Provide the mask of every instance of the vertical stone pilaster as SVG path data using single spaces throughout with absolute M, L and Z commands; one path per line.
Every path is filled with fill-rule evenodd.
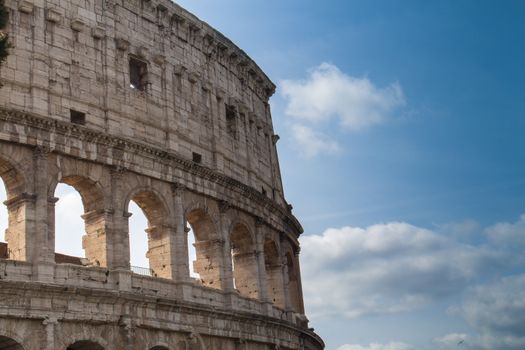
M 111 199 L 112 215 L 108 219 L 106 224 L 108 245 L 110 246 L 108 250 L 108 269 L 121 269 L 130 270 L 130 265 L 129 226 L 128 220 L 131 214 L 127 212 L 127 208 L 122 209 L 121 205 L 125 201 L 122 183 L 125 169 L 121 167 L 113 167 L 110 172 L 111 180 Z
M 50 153 L 50 149 L 46 147 L 36 147 L 33 153 L 34 171 L 34 200 L 26 204 L 26 216 L 25 220 L 26 244 L 27 256 L 33 264 L 33 279 L 40 281 L 49 281 L 53 279 L 54 271 L 54 232 L 49 231 L 49 202 L 48 195 L 49 191 L 48 186 L 48 158 Z
M 265 235 L 263 223 L 261 219 L 257 217 L 256 222 L 256 257 L 258 265 L 258 273 L 259 295 L 260 301 L 268 303 L 271 302 L 268 293 L 268 286 L 266 270 L 265 266 L 264 245 L 264 237 Z
M 219 203 L 220 221 L 220 226 L 221 236 L 224 243 L 223 246 L 223 262 L 221 272 L 221 289 L 226 292 L 231 292 L 234 290 L 233 277 L 233 271 L 231 251 L 230 236 L 230 221 L 227 216 L 227 214 L 230 209 L 230 204 L 224 200 Z
M 174 249 L 172 251 L 172 258 L 175 262 L 176 269 L 174 279 L 177 281 L 189 281 L 189 273 L 188 240 L 188 231 L 186 229 L 186 220 L 184 212 L 183 200 L 183 196 L 185 189 L 185 187 L 179 184 L 174 184 L 172 187 L 173 200 L 174 204 L 174 217 L 175 221 L 174 230 L 172 233 Z
M 40 347 L 44 350 L 55 350 L 55 330 L 57 323 L 58 325 L 58 320 L 54 317 L 46 317 L 42 324 L 45 326 L 45 341 L 47 342 Z

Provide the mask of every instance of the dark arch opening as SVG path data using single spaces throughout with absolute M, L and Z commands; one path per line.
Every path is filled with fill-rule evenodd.
M 0 349 L 3 350 L 24 350 L 24 348 L 18 343 L 14 340 L 10 338 L 2 336 L 0 336 Z
M 90 341 L 78 341 L 71 345 L 66 348 L 66 350 L 105 350 L 102 346 L 97 343 Z
M 300 287 L 298 275 L 298 271 L 296 262 L 296 258 L 290 251 L 286 255 L 286 261 L 288 273 L 288 288 L 290 296 L 290 301 L 295 312 L 300 313 L 304 313 L 301 297 Z
M 282 267 L 282 263 L 277 245 L 271 238 L 267 237 L 264 244 L 264 251 L 266 275 L 268 290 L 268 295 L 271 300 L 277 307 L 284 308 L 285 306 Z
M 150 349 L 151 350 L 168 350 L 170 349 L 164 346 L 156 346 Z
M 254 243 L 247 227 L 241 223 L 234 226 L 234 227 L 230 235 L 230 241 L 234 286 L 242 296 L 253 298 L 258 298 L 259 294 L 258 273 L 258 265 L 256 256 Z
M 213 222 L 209 214 L 202 209 L 195 209 L 187 214 L 187 221 L 191 228 L 189 234 L 193 233 L 195 241 L 193 244 L 195 248 L 195 260 L 189 262 L 193 269 L 194 273 L 199 275 L 201 283 L 206 286 L 217 289 L 221 289 L 220 276 L 220 268 L 222 259 L 221 250 L 217 245 L 221 243 L 215 239 L 217 235 Z M 189 255 L 191 261 L 191 251 L 189 248 Z M 190 237 L 188 243 L 192 242 Z M 190 248 L 190 243 L 187 247 Z

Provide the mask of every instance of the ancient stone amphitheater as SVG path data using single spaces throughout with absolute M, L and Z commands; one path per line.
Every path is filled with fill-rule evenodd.
M 323 349 L 323 342 L 309 327 L 304 312 L 298 255 L 301 227 L 284 198 L 268 99 L 276 88 L 258 66 L 239 48 L 213 28 L 169 0 L 5 0 L 10 14 L 8 30 L 14 48 L 0 71 L 0 173 L 6 188 L 8 225 L 0 251 L 0 349 L 95 350 L 109 349 L 172 350 L 218 349 L 225 350 Z M 85 231 L 83 238 L 84 259 L 55 253 L 55 189 L 60 182 L 73 186 L 83 199 Z M 136 273 L 130 266 L 128 204 L 136 201 L 148 220 L 148 256 L 150 268 L 144 273 Z M 195 237 L 196 260 L 191 262 L 200 279 L 189 277 L 188 238 L 190 226 Z

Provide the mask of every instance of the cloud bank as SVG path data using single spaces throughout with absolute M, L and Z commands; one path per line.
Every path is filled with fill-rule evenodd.
M 506 258 L 504 253 L 492 251 L 486 248 L 460 243 L 427 229 L 401 222 L 394 222 L 365 227 L 345 227 L 338 229 L 329 229 L 320 235 L 304 236 L 301 241 L 302 247 L 302 268 L 305 280 L 304 289 L 309 309 L 309 314 L 313 317 L 338 317 L 355 318 L 368 315 L 398 313 L 412 310 L 436 300 L 460 293 L 482 275 L 488 275 L 499 270 Z
M 353 345 L 347 344 L 340 347 L 336 350 L 410 350 L 414 348 L 409 345 L 401 342 L 391 342 L 387 344 L 372 343 L 367 346 L 357 345 Z

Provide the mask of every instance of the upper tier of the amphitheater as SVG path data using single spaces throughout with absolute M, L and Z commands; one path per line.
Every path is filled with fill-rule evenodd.
M 7 5 L 13 8 L 10 29 L 14 56 L 0 69 L 4 87 L 0 96 L 0 106 L 7 109 L 23 111 L 59 121 L 71 122 L 97 132 L 143 144 L 176 155 L 197 165 L 240 182 L 262 194 L 281 207 L 286 209 L 275 145 L 279 137 L 274 134 L 268 100 L 276 87 L 255 63 L 241 50 L 219 32 L 169 0 L 73 1 L 48 0 L 44 1 L 7 1 Z

